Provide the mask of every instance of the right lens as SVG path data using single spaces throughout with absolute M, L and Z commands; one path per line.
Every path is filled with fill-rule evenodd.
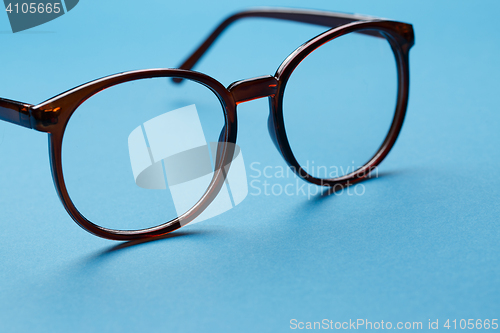
M 98 93 L 87 100 L 77 109 L 70 119 L 65 130 L 62 149 L 63 176 L 68 193 L 74 205 L 85 218 L 102 227 L 118 230 L 137 230 L 161 225 L 185 213 L 199 201 L 207 189 L 213 177 L 215 149 L 226 124 L 223 107 L 217 96 L 205 86 L 193 81 L 185 80 L 180 84 L 175 84 L 167 77 L 132 81 L 114 86 Z
M 286 85 L 283 100 L 283 113 L 286 134 L 293 153 L 299 164 L 311 175 L 317 178 L 326 179 L 336 178 L 354 172 L 368 162 L 377 152 L 387 135 L 394 116 L 397 96 L 398 80 L 395 58 L 388 41 L 384 38 L 358 33 L 350 33 L 330 41 L 313 51 L 295 68 Z

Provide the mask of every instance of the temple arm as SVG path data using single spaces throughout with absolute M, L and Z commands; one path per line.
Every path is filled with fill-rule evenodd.
M 263 8 L 261 9 L 253 9 L 239 12 L 229 17 L 220 24 L 196 50 L 188 58 L 179 68 L 184 69 L 191 69 L 209 48 L 220 34 L 232 23 L 240 19 L 250 17 L 269 18 L 285 20 L 306 23 L 333 28 L 353 22 L 360 21 L 374 20 L 376 18 L 354 14 L 348 14 L 309 10 L 272 8 Z M 373 31 L 361 32 L 362 33 L 382 37 Z M 174 79 L 175 82 L 181 82 L 183 79 Z
M 30 115 L 29 111 L 32 105 L 6 99 L 0 98 L 0 120 L 2 120 L 22 126 L 29 128 L 31 128 L 30 119 Z

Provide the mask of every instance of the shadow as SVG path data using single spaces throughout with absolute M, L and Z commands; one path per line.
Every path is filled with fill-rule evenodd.
M 400 174 L 405 173 L 404 169 L 399 171 L 390 171 L 380 172 L 376 175 L 372 175 L 360 182 L 354 184 L 350 184 L 346 186 L 342 186 L 330 187 L 326 188 L 315 196 L 311 198 L 311 201 L 318 202 L 333 195 L 339 195 L 348 190 L 352 187 L 358 184 L 365 184 L 372 181 L 377 179 L 384 178 L 384 179 L 393 177 Z
M 121 252 L 126 249 L 136 248 L 145 244 L 161 242 L 167 240 L 171 240 L 175 238 L 193 236 L 205 234 L 210 233 L 206 231 L 189 231 L 175 231 L 166 235 L 162 236 L 124 242 L 118 244 L 107 248 L 94 254 L 89 256 L 85 261 L 85 265 L 91 265 L 103 261 L 112 255 Z
M 155 242 L 167 239 L 169 239 L 189 235 L 196 234 L 200 232 L 192 232 L 180 231 L 178 232 L 173 232 L 162 236 L 143 239 L 123 242 L 107 249 L 101 252 L 100 251 L 100 255 L 104 255 L 112 253 L 131 247 L 136 247 L 139 245 L 147 243 Z

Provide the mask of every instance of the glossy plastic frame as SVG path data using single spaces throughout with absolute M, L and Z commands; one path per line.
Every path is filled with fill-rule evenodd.
M 49 134 L 49 150 L 52 174 L 57 192 L 64 206 L 72 218 L 83 228 L 93 234 L 104 238 L 116 240 L 129 240 L 160 236 L 182 227 L 198 216 L 216 197 L 224 181 L 224 174 L 220 166 L 230 165 L 233 155 L 233 145 L 227 143 L 236 143 L 237 131 L 237 105 L 250 100 L 269 97 L 270 113 L 268 122 L 269 132 L 278 150 L 288 164 L 301 178 L 314 184 L 331 187 L 337 185 L 345 186 L 363 180 L 385 157 L 393 146 L 402 127 L 408 101 L 409 85 L 409 74 L 408 53 L 414 42 L 413 27 L 408 24 L 364 16 L 305 10 L 289 9 L 256 9 L 241 12 L 231 16 L 221 23 L 190 57 L 177 69 L 154 69 L 125 72 L 95 80 L 70 90 L 37 105 L 33 105 L 0 98 L 0 119 Z M 156 227 L 140 230 L 112 230 L 98 226 L 81 215 L 71 200 L 65 186 L 61 160 L 61 151 L 65 128 L 71 116 L 86 99 L 109 87 L 130 81 L 158 77 L 172 78 L 175 82 L 180 83 L 185 79 L 192 80 L 205 86 L 217 96 L 221 103 L 225 118 L 225 125 L 221 133 L 216 165 L 216 171 L 209 187 L 204 195 L 194 207 L 180 217 Z M 284 126 L 282 103 L 287 81 L 294 70 L 305 57 L 322 45 L 348 33 L 362 33 L 375 37 L 387 39 L 394 53 L 397 65 L 398 79 L 397 104 L 392 124 L 385 140 L 372 159 L 360 169 L 339 178 L 331 179 L 319 179 L 308 174 L 297 162 L 290 147 Z M 208 49 L 219 35 L 234 21 L 247 17 L 265 17 L 320 25 L 332 28 L 300 46 L 287 57 L 273 76 L 269 75 L 234 82 L 226 88 L 216 80 L 204 74 L 190 70 Z

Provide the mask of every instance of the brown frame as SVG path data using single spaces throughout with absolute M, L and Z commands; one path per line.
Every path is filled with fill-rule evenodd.
M 344 186 L 358 182 L 368 177 L 370 173 L 386 156 L 394 144 L 401 129 L 407 108 L 409 89 L 409 51 L 414 43 L 413 27 L 409 24 L 363 16 L 317 11 L 290 9 L 255 9 L 234 14 L 223 21 L 201 45 L 178 69 L 153 69 L 125 72 L 95 80 L 65 92 L 37 105 L 33 105 L 0 98 L 0 119 L 49 134 L 49 150 L 53 180 L 58 194 L 68 213 L 82 228 L 99 237 L 116 240 L 130 240 L 163 235 L 179 228 L 196 218 L 216 197 L 224 181 L 224 173 L 221 166 L 229 165 L 232 160 L 234 145 L 228 143 L 236 143 L 237 131 L 237 104 L 258 98 L 268 97 L 270 106 L 269 131 L 274 143 L 285 160 L 295 173 L 305 180 L 318 185 L 333 187 L 337 185 Z M 178 84 L 184 79 L 195 81 L 209 88 L 219 99 L 224 111 L 225 121 L 216 161 L 216 171 L 209 187 L 204 195 L 196 205 L 182 216 L 156 227 L 140 230 L 114 230 L 101 227 L 86 219 L 76 208 L 70 198 L 65 186 L 61 160 L 62 142 L 66 126 L 71 116 L 84 101 L 102 90 L 118 84 L 141 79 L 159 77 L 173 78 Z M 342 177 L 331 179 L 319 179 L 308 174 L 297 162 L 290 147 L 286 134 L 283 117 L 282 102 L 286 84 L 293 71 L 303 59 L 321 45 L 348 33 L 361 33 L 387 39 L 394 53 L 397 65 L 398 81 L 397 105 L 392 124 L 385 140 L 375 155 L 362 168 Z M 264 17 L 315 24 L 332 28 L 313 38 L 299 47 L 288 56 L 279 67 L 274 75 L 263 76 L 234 82 L 226 88 L 216 80 L 204 74 L 190 70 L 225 28 L 235 21 L 247 17 Z

